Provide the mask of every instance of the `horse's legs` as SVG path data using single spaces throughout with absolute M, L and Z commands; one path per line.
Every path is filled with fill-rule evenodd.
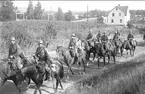
M 116 64 L 116 59 L 114 54 L 113 56 L 114 64 Z
M 36 86 L 34 93 L 35 94 L 37 94 L 38 87 Z
M 121 57 L 123 54 L 123 50 L 124 49 L 120 48 L 121 53 Z
M 59 78 L 57 74 L 56 76 L 56 83 L 55 94 L 57 91 L 59 83 Z
M 82 61 L 84 69 L 84 75 L 86 72 L 85 60 L 83 58 Z
M 90 53 L 89 51 L 87 54 L 87 67 L 89 65 Z
M 93 62 L 95 58 L 96 57 L 96 53 L 94 51 L 93 54 Z
M 99 69 L 100 58 L 99 56 L 98 59 L 98 67 Z
M 0 89 L 2 87 L 7 80 L 8 79 L 2 79 L 1 77 L 0 82 Z
M 105 56 L 103 56 L 103 57 L 104 67 L 105 65 Z
M 56 82 L 58 79 L 58 83 L 59 83 L 62 90 L 63 90 L 63 86 L 62 85 L 61 80 L 58 74 L 57 73 L 58 78 L 57 76 Z
M 108 55 L 108 65 L 110 62 L 110 57 L 112 56 Z

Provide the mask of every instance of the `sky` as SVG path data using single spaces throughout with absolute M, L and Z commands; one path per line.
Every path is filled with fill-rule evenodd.
M 119 6 L 128 6 L 130 10 L 131 9 L 132 9 L 136 10 L 141 9 L 145 10 L 145 1 L 44 1 L 38 0 L 41 2 L 42 6 L 42 8 L 48 11 L 49 10 L 57 11 L 58 7 L 60 7 L 61 8 L 63 12 L 67 12 L 69 10 L 77 12 L 84 11 L 88 10 L 87 9 L 87 4 L 89 8 L 89 10 L 99 9 L 97 10 L 108 10 L 106 11 L 110 10 L 119 4 L 121 5 Z M 29 1 L 25 1 L 27 0 L 23 1 L 16 1 L 15 0 L 14 5 L 21 9 L 27 9 Z M 35 6 L 37 2 L 38 1 L 33 1 L 33 5 Z

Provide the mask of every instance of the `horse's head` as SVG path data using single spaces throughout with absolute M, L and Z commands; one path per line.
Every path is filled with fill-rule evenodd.
M 38 59 L 34 53 L 33 55 L 33 59 L 35 59 L 31 62 L 34 64 L 38 64 Z

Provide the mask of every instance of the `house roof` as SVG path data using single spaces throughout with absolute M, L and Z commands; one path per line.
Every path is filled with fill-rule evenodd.
M 127 15 L 128 6 L 118 6 L 119 9 L 123 12 L 124 12 L 125 16 Z
M 126 17 L 127 14 L 128 6 L 123 6 L 117 5 L 119 6 L 114 7 L 108 14 L 114 9 L 117 7 L 125 14 Z

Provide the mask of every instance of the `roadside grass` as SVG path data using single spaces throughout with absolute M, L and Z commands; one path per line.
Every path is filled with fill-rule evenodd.
M 145 55 L 142 55 L 130 61 L 126 62 L 122 64 L 118 64 L 114 66 L 113 67 L 100 72 L 100 73 L 91 77 L 86 77 L 88 78 L 82 77 L 84 78 L 75 83 L 63 92 L 62 94 L 144 94 L 145 92 L 145 67 L 145 61 L 144 59 Z

